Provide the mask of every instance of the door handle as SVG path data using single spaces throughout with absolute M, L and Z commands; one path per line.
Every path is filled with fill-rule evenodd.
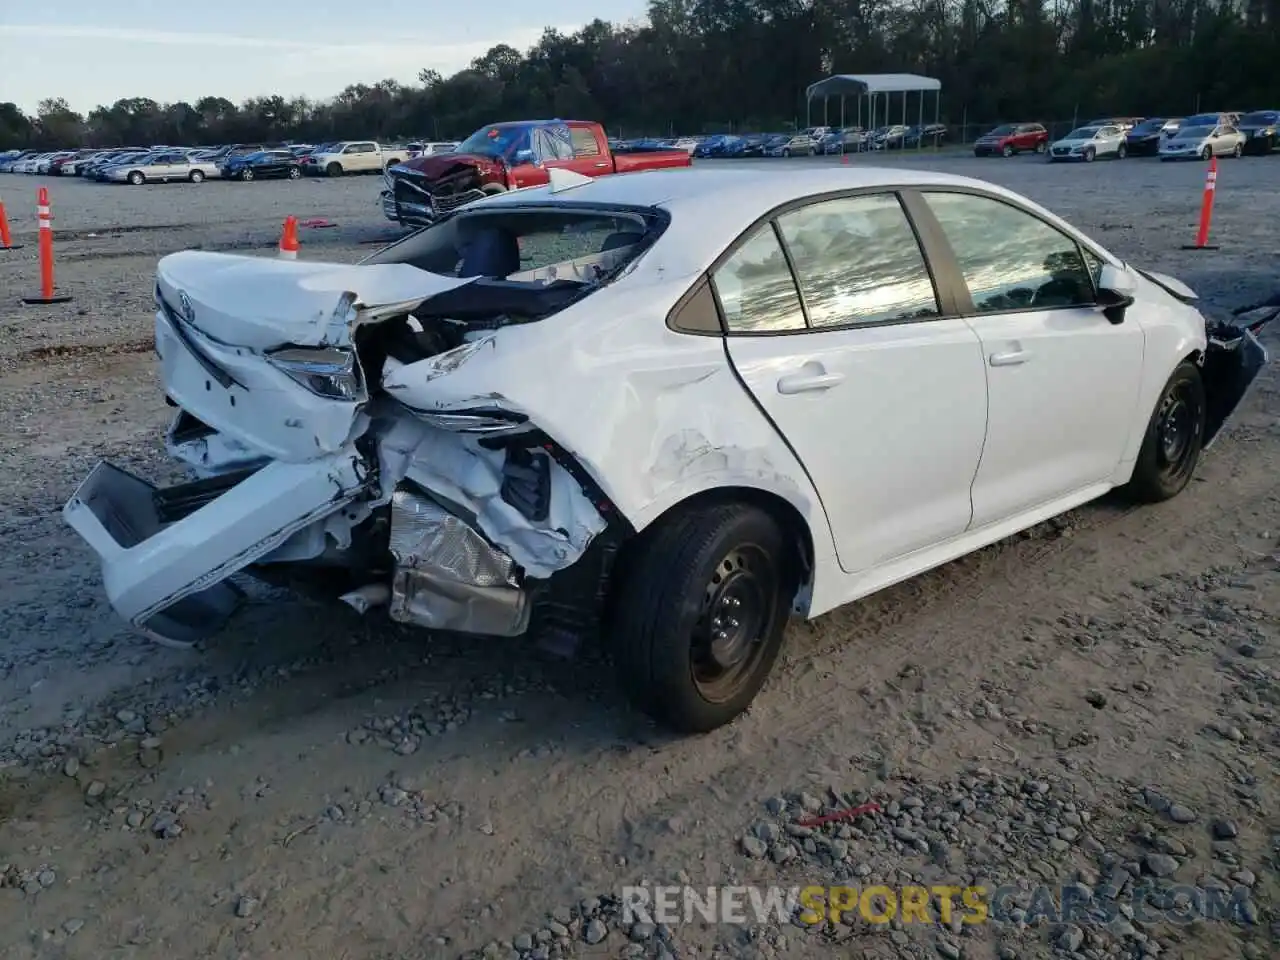
M 594 167 L 601 168 L 606 168 L 609 164 L 606 162 L 597 162 Z
M 1024 350 L 1015 350 L 1001 353 L 992 353 L 989 358 L 990 365 L 995 366 L 1003 366 L 1018 365 L 1027 362 L 1031 357 L 1031 352 Z
M 778 393 L 785 395 L 826 390 L 837 385 L 843 381 L 843 375 L 838 373 L 794 374 L 780 378 L 777 382 Z

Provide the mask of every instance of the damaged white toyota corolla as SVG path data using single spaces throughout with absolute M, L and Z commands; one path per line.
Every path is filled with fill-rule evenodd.
M 481 201 L 353 266 L 189 251 L 162 258 L 156 274 L 156 343 L 165 391 L 176 410 L 166 445 L 195 478 L 165 490 L 103 462 L 66 504 L 65 518 L 101 558 L 106 593 L 119 615 L 157 639 L 186 644 L 219 629 L 243 594 L 227 579 L 237 572 L 325 589 L 361 611 L 382 607 L 394 621 L 491 636 L 531 635 L 562 647 L 599 636 L 618 667 L 622 686 L 649 713 L 685 732 L 714 729 L 747 708 L 777 657 L 789 612 L 814 617 L 1123 486 L 1147 502 L 1175 496 L 1267 357 L 1248 328 L 1207 322 L 1183 284 L 1133 268 L 1031 201 L 988 183 L 925 172 L 824 166 L 796 172 L 679 170 L 596 179 L 554 176 L 552 185 Z

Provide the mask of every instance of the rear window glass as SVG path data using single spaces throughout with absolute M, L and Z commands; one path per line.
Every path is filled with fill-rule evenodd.
M 545 210 L 513 209 L 490 212 L 468 212 L 423 230 L 367 259 L 366 263 L 405 262 L 431 272 L 452 276 L 474 276 L 539 283 L 567 280 L 589 284 L 599 282 L 632 261 L 663 228 L 665 221 L 654 214 L 605 209 Z

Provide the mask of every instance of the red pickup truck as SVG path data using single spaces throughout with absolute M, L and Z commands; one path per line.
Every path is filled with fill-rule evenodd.
M 659 168 L 687 167 L 692 163 L 688 151 L 675 149 L 614 155 L 599 123 L 583 121 L 547 120 L 504 122 L 483 127 L 461 142 L 453 152 L 417 157 L 389 168 L 380 198 L 385 217 L 402 225 L 424 226 L 462 205 L 490 194 L 547 184 L 550 169 L 561 168 L 591 177 Z

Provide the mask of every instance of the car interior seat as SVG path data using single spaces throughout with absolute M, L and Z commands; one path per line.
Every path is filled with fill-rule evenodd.
M 478 277 L 505 278 L 521 269 L 521 256 L 519 242 L 515 235 L 506 230 L 498 228 L 482 229 L 463 243 L 461 262 L 458 273 L 459 278 Z

